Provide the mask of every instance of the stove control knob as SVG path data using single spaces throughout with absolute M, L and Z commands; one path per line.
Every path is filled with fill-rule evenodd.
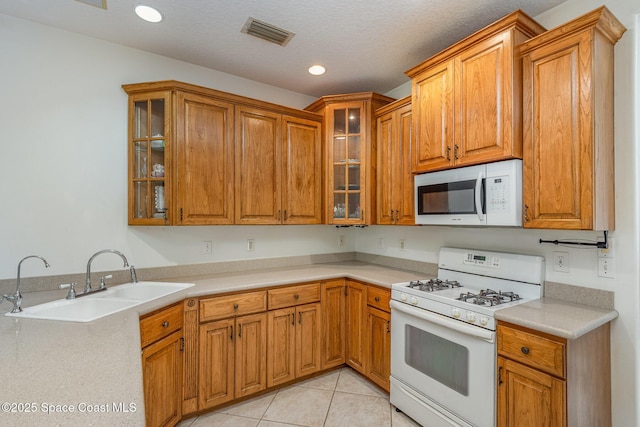
M 412 296 L 409 301 L 410 303 L 410 304 L 414 305 L 418 305 L 418 299 L 416 297 Z
M 476 314 L 472 312 L 467 312 L 467 320 L 472 323 L 475 323 L 477 319 L 476 316 Z
M 481 317 L 480 320 L 480 324 L 483 326 L 487 326 L 489 322 L 489 319 L 486 317 Z
M 406 302 L 407 300 L 408 299 L 406 294 L 402 293 L 401 292 L 400 299 L 402 302 Z
M 452 316 L 455 318 L 460 318 L 461 314 L 459 309 L 457 308 L 452 308 Z

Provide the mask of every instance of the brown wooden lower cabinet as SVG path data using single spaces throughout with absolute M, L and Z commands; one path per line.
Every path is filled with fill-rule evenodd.
M 569 340 L 515 325 L 499 322 L 497 330 L 498 357 L 497 362 L 498 427 L 524 426 L 549 427 L 578 426 L 611 427 L 610 333 L 608 323 L 574 340 Z
M 390 365 L 391 345 L 390 322 L 390 313 L 369 306 L 367 307 L 368 319 L 369 360 L 368 367 L 368 378 L 375 383 L 387 391 L 390 391 Z
M 327 369 L 345 364 L 346 344 L 345 307 L 345 278 L 323 282 L 321 287 L 322 315 L 321 325 L 322 331 L 321 368 Z
M 205 323 L 200 326 L 199 343 L 200 352 L 199 359 L 199 410 L 207 409 L 229 401 L 255 393 L 266 388 L 266 324 L 266 313 L 259 313 L 240 317 Z
M 299 377 L 317 372 L 321 369 L 320 358 L 320 322 L 321 314 L 320 303 L 314 303 L 295 307 L 289 307 L 284 309 L 269 311 L 268 316 L 267 384 L 270 387 L 287 382 Z
M 184 341 L 179 341 L 184 353 L 184 374 L 180 374 L 180 390 L 173 393 L 176 402 L 182 402 L 182 411 L 178 417 L 202 412 L 270 388 L 280 386 L 331 368 L 348 365 L 385 390 L 389 391 L 390 359 L 390 290 L 365 283 L 341 278 L 321 282 L 305 283 L 251 291 L 188 299 L 176 305 L 184 317 Z M 165 404 L 162 409 L 174 411 L 171 405 Z
M 346 363 L 355 370 L 367 376 L 367 361 L 369 356 L 367 351 L 368 347 L 367 320 L 366 306 L 367 308 L 366 294 L 367 288 L 366 284 L 348 280 L 346 282 L 346 295 L 345 320 L 347 329 L 346 352 Z
M 182 304 L 177 304 L 142 318 L 140 322 L 142 353 L 143 385 L 144 391 L 146 425 L 150 427 L 161 426 L 174 426 L 181 420 L 182 394 L 183 357 Z

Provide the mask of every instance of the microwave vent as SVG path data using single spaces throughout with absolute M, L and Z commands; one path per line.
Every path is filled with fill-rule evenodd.
M 243 33 L 257 37 L 279 45 L 284 47 L 294 36 L 296 34 L 275 26 L 271 24 L 249 17 L 241 31 Z

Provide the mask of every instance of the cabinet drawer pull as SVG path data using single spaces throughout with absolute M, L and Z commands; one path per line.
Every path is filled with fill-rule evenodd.
M 168 321 L 164 321 L 162 324 L 162 327 L 165 328 L 169 327 L 169 323 Z
M 239 306 L 236 302 L 233 306 L 234 310 L 236 310 L 240 307 Z
M 527 347 L 522 347 L 521 350 L 522 353 L 526 355 L 528 355 L 530 353 L 530 349 Z
M 294 297 L 295 300 L 298 300 L 299 298 L 299 294 L 295 294 Z
M 377 296 L 374 298 L 375 302 L 380 302 L 380 297 Z

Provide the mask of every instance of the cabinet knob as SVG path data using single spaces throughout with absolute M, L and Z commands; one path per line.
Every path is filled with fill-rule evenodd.
M 299 294 L 295 294 L 294 297 L 295 300 L 298 300 L 299 298 Z
M 239 306 L 236 302 L 233 306 L 234 310 L 236 310 L 240 307 Z
M 169 323 L 168 321 L 164 321 L 162 324 L 162 327 L 165 328 L 169 327 Z
M 381 301 L 380 300 L 380 297 L 377 296 L 373 299 L 377 302 Z
M 530 353 L 530 349 L 527 347 L 522 347 L 521 350 L 522 353 L 526 355 L 528 355 Z

